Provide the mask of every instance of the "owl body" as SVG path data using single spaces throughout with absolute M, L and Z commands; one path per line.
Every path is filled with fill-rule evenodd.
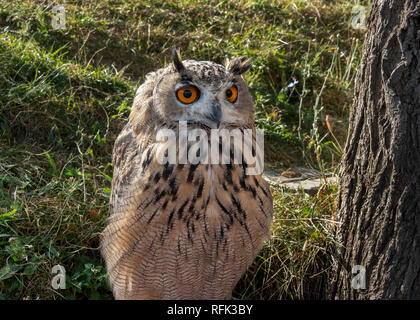
M 180 121 L 186 121 L 189 130 L 200 129 L 205 131 L 210 142 L 211 130 L 217 128 L 254 130 L 252 100 L 240 75 L 244 68 L 249 67 L 246 60 L 239 60 L 226 67 L 209 62 L 181 61 L 175 52 L 174 64 L 149 75 L 145 83 L 138 89 L 128 122 L 116 140 L 113 153 L 114 171 L 110 203 L 111 214 L 101 240 L 101 251 L 106 263 L 110 283 L 115 299 L 230 299 L 234 287 L 261 249 L 268 234 L 273 210 L 271 193 L 268 185 L 260 175 L 250 175 L 245 171 L 248 165 L 245 160 L 241 163 L 213 164 L 209 162 L 185 163 L 181 161 L 180 153 L 189 151 L 194 142 L 190 141 L 183 152 L 177 143 L 175 162 L 162 163 L 157 156 L 167 150 L 167 143 L 156 138 L 160 129 L 172 129 L 177 135 Z M 231 95 L 227 88 L 235 89 L 237 96 L 235 102 L 230 102 Z M 177 101 L 180 90 L 185 95 Z M 235 150 L 232 139 L 230 150 Z M 219 147 L 220 155 L 225 151 Z M 220 100 L 229 98 L 227 103 Z

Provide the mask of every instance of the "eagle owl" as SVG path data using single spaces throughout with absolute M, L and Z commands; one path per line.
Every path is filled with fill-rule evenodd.
M 254 106 L 245 82 L 241 75 L 251 67 L 251 61 L 245 58 L 236 58 L 225 66 L 206 61 L 181 60 L 179 51 L 173 49 L 173 64 L 146 75 L 146 80 L 137 90 L 128 122 L 116 140 L 112 158 L 114 169 L 110 202 L 110 215 L 101 239 L 101 253 L 105 260 L 110 284 L 116 299 L 230 299 L 234 287 L 261 249 L 268 234 L 273 211 L 272 196 L 268 185 L 260 174 L 246 174 L 246 169 L 251 165 L 245 161 L 220 163 L 206 162 L 192 163 L 179 161 L 181 154 L 189 151 L 192 145 L 189 139 L 185 151 L 176 141 L 176 161 L 163 163 L 159 159 L 158 154 L 168 155 L 168 143 L 157 138 L 160 129 L 172 129 L 176 138 L 180 138 L 180 123 L 185 123 L 188 130 L 200 129 L 207 133 L 210 141 L 211 130 L 251 130 L 253 134 L 252 150 L 255 154 Z M 226 152 L 219 139 L 219 154 Z M 233 145 L 228 154 L 231 161 L 235 150 Z

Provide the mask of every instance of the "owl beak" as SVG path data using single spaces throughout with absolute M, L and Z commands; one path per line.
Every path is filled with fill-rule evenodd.
M 217 128 L 219 128 L 221 120 L 221 110 L 220 106 L 218 102 L 214 102 L 212 106 L 212 112 L 209 118 L 210 118 L 210 120 L 216 124 Z

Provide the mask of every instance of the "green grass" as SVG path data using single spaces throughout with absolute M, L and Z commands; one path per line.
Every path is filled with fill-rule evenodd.
M 180 46 L 183 58 L 224 63 L 226 58 L 240 55 L 255 58 L 254 66 L 245 76 L 256 102 L 256 124 L 265 130 L 266 164 L 281 169 L 304 164 L 323 170 L 335 170 L 346 135 L 348 110 L 351 103 L 354 77 L 360 60 L 363 33 L 351 27 L 351 9 L 358 1 L 297 1 L 139 1 L 135 0 L 105 1 L 66 1 L 66 29 L 54 30 L 51 25 L 53 1 L 25 1 L 11 2 L 0 0 L 0 299 L 112 299 L 106 281 L 104 265 L 98 251 L 99 237 L 107 215 L 112 172 L 111 157 L 113 142 L 127 119 L 135 90 L 144 79 L 145 74 L 168 63 L 172 45 Z M 261 254 L 234 291 L 234 299 L 322 298 L 331 260 L 328 249 L 333 243 L 333 222 L 336 186 L 326 186 L 318 195 L 311 197 L 303 193 L 290 194 L 273 185 L 275 212 L 271 237 Z M 65 266 L 67 274 L 67 290 L 52 290 L 52 267 L 57 264 Z M 329 119 L 330 131 L 325 120 L 327 115 Z

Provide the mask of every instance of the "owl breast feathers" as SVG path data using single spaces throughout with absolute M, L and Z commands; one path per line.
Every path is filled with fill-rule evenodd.
M 241 58 L 231 61 L 227 67 L 207 61 L 181 61 L 178 50 L 173 52 L 173 64 L 147 75 L 146 81 L 137 91 L 128 122 L 116 140 L 112 158 L 114 169 L 110 202 L 110 215 L 101 239 L 101 253 L 105 260 L 110 284 L 116 299 L 229 299 L 235 286 L 261 249 L 268 234 L 273 211 L 272 196 L 268 185 L 260 174 L 246 174 L 250 166 L 240 152 L 241 163 L 232 162 L 238 148 L 233 138 L 227 140 L 230 147 L 227 156 L 231 163 L 204 161 L 194 163 L 180 161 L 183 155 L 194 153 L 209 160 L 210 149 L 190 152 L 194 142 L 187 140 L 185 151 L 179 142 L 180 136 L 180 124 L 184 123 L 189 131 L 198 129 L 205 133 L 209 143 L 212 130 L 235 130 L 242 133 L 249 129 L 252 133 L 252 152 L 256 153 L 253 102 L 242 75 L 251 65 L 248 59 Z M 159 155 L 168 156 L 169 144 L 157 138 L 161 129 L 172 130 L 176 139 L 175 152 L 175 161 L 163 163 Z M 218 141 L 217 153 L 221 159 L 226 150 L 222 145 L 222 141 Z

